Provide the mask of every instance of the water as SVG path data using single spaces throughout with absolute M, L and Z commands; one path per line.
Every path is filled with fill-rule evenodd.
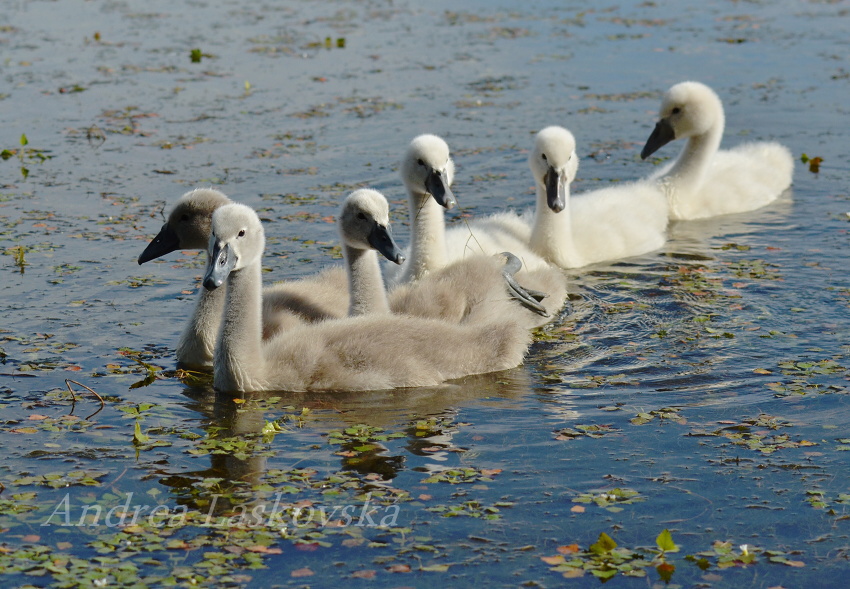
M 474 3 L 352 2 L 247 3 L 236 1 L 132 4 L 128 2 L 7 2 L 0 17 L 2 149 L 28 148 L 0 163 L 0 235 L 3 257 L 0 389 L 4 462 L 0 470 L 0 565 L 7 586 L 133 585 L 216 583 L 222 586 L 353 585 L 592 585 L 592 574 L 570 582 L 556 564 L 573 543 L 585 552 L 604 532 L 627 550 L 653 549 L 659 532 L 668 528 L 680 550 L 667 555 L 673 586 L 838 587 L 847 565 L 848 308 L 848 157 L 844 133 L 848 75 L 845 2 Z M 661 90 L 686 78 L 714 86 L 726 105 L 726 146 L 750 139 L 774 139 L 824 162 L 816 175 L 798 161 L 792 192 L 766 209 L 726 218 L 673 225 L 663 250 L 624 262 L 571 272 L 571 311 L 546 329 L 522 368 L 431 389 L 344 395 L 246 396 L 242 404 L 174 374 L 173 347 L 198 287 L 204 256 L 187 251 L 139 268 L 134 260 L 162 223 L 162 210 L 190 187 L 214 185 L 269 219 L 265 264 L 276 278 L 303 276 L 337 260 L 332 215 L 349 189 L 369 184 L 394 201 L 395 236 L 403 243 L 408 235 L 396 165 L 407 142 L 420 131 L 442 134 L 454 151 L 461 214 L 476 215 L 531 202 L 531 181 L 525 163 L 533 132 L 548 124 L 563 124 L 576 134 L 581 162 L 575 193 L 650 173 L 637 154 L 653 126 Z M 105 522 L 106 510 L 126 504 L 129 511 L 160 505 L 167 522 L 128 515 L 122 529 Z M 239 511 L 276 505 L 289 527 L 254 525 Z M 663 585 L 659 570 L 633 563 L 647 578 L 613 577 L 609 586 Z M 97 525 L 63 525 L 65 496 L 69 523 L 78 524 L 85 504 L 103 506 Z M 105 396 L 105 408 L 79 386 L 74 407 L 64 386 L 69 377 Z M 713 547 L 716 541 L 731 542 L 728 569 Z M 627 488 L 619 502 L 605 494 Z

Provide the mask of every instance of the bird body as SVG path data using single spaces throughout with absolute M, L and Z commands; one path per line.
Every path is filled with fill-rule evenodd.
M 660 110 L 660 118 L 642 151 L 641 158 L 646 158 L 664 145 L 676 139 L 687 139 L 679 156 L 673 163 L 649 177 L 660 185 L 668 200 L 670 218 L 674 220 L 691 220 L 758 209 L 777 199 L 791 184 L 793 172 L 793 159 L 788 148 L 776 142 L 749 142 L 728 150 L 719 150 L 726 118 L 718 95 L 706 85 L 696 82 L 682 82 L 671 87 L 664 95 Z

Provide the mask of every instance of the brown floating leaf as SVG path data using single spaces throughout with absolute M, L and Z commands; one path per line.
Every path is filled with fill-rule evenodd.
M 314 573 L 311 569 L 307 567 L 302 568 L 291 571 L 290 576 L 296 578 L 306 577 L 314 575 Z
M 356 571 L 351 575 L 356 578 L 367 579 L 371 579 L 375 577 L 378 571 L 372 570 L 359 570 L 361 571 Z
M 252 552 L 256 553 L 271 554 L 282 554 L 282 550 L 279 548 L 268 547 L 268 546 L 255 545 L 246 547 L 246 550 Z

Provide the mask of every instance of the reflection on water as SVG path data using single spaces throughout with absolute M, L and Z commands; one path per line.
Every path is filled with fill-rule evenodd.
M 527 370 L 522 367 L 504 372 L 472 376 L 439 386 L 360 393 L 247 393 L 236 397 L 206 388 L 189 388 L 183 393 L 192 400 L 184 405 L 199 414 L 206 441 L 210 441 L 207 468 L 175 471 L 167 468 L 158 470 L 160 483 L 172 489 L 178 496 L 196 502 L 200 497 L 204 504 L 225 489 L 236 492 L 233 499 L 243 504 L 251 487 L 261 483 L 269 468 L 292 470 L 307 466 L 329 472 L 350 471 L 370 481 L 366 488 L 391 481 L 407 467 L 407 454 L 429 460 L 420 470 L 439 469 L 438 463 L 446 460 L 446 451 L 464 452 L 452 443 L 459 411 L 471 404 L 498 408 L 519 400 L 532 392 Z M 325 448 L 318 463 L 314 455 L 318 441 Z M 393 451 L 379 440 L 390 433 Z M 217 506 L 223 513 L 233 505 L 222 500 Z M 210 479 L 217 479 L 214 488 L 203 491 Z M 278 428 L 270 430 L 270 424 L 278 424 Z

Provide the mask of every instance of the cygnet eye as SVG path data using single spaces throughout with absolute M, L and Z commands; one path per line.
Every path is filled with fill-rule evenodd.
M 362 220 L 366 220 L 366 214 L 362 212 L 360 212 L 357 214 L 357 218 Z
M 681 112 L 681 108 L 677 107 L 676 107 L 672 109 L 672 114 L 678 114 Z
M 541 154 L 542 159 L 545 161 L 547 161 L 547 157 L 544 152 L 543 154 Z
M 189 215 L 187 214 L 183 214 L 180 218 L 179 220 L 182 222 L 188 221 L 189 219 Z
M 424 167 L 425 165 L 425 161 L 424 163 L 423 159 L 419 158 L 417 161 L 417 162 L 419 165 Z
M 238 234 L 238 237 L 244 237 L 245 233 L 245 232 L 244 228 L 243 230 L 240 230 Z

